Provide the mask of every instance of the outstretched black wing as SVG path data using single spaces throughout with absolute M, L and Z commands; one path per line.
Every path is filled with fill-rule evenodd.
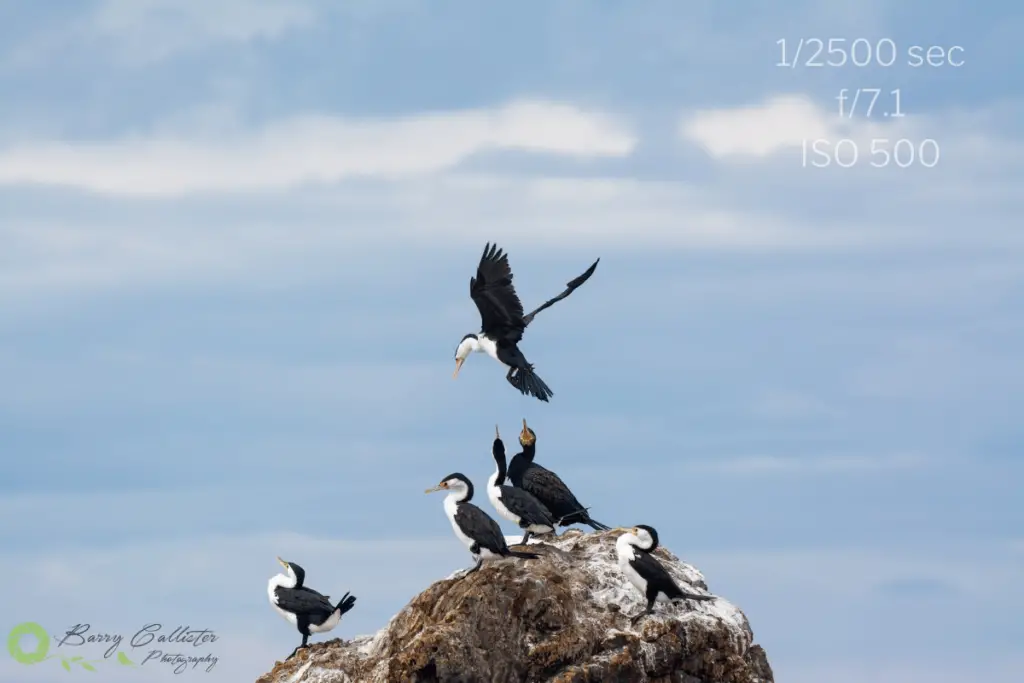
M 516 343 L 521 340 L 526 325 L 523 319 L 523 307 L 512 283 L 513 275 L 510 268 L 507 255 L 495 245 L 487 243 L 478 266 L 477 273 L 470 281 L 470 295 L 480 312 L 482 332 L 495 339 Z
M 482 510 L 471 502 L 459 503 L 455 516 L 455 520 L 464 533 L 475 541 L 482 547 L 499 554 L 506 554 L 508 550 L 506 541 L 498 524 Z
M 594 272 L 601 258 L 598 258 L 584 273 L 567 283 L 566 288 L 562 293 L 546 302 L 530 313 L 523 317 L 523 324 L 524 328 L 531 323 L 533 319 L 538 313 L 570 295 L 576 289 L 589 279 Z
M 293 588 L 277 587 L 275 591 L 278 599 L 277 605 L 286 611 L 309 617 L 312 623 L 319 623 L 331 615 L 334 609 L 327 597 L 314 590 L 306 588 Z

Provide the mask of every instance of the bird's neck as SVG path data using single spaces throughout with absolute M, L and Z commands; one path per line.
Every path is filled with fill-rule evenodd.
M 499 486 L 503 484 L 507 475 L 507 469 L 506 462 L 504 457 L 495 457 L 496 471 L 491 476 L 489 484 L 491 486 Z
M 447 498 L 452 504 L 456 504 L 468 502 L 472 498 L 473 492 L 472 488 L 457 491 L 453 490 L 448 493 Z
M 497 345 L 496 341 L 485 335 L 480 334 L 473 344 L 473 350 L 476 352 L 482 352 L 496 359 L 498 358 L 497 353 Z
M 276 587 L 291 588 L 296 587 L 294 578 L 281 574 L 277 574 L 269 580 L 269 588 L 272 592 Z
M 618 554 L 629 557 L 633 556 L 634 549 L 639 546 L 635 545 L 639 542 L 639 538 L 633 534 L 623 534 L 616 540 L 616 549 Z
M 536 444 L 532 442 L 531 444 L 525 445 L 521 444 L 523 449 L 522 454 L 523 458 L 528 462 L 533 462 L 534 456 L 535 456 Z

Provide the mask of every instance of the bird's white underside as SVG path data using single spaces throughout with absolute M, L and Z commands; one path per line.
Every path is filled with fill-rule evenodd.
M 618 565 L 620 569 L 630 582 L 640 591 L 642 595 L 646 596 L 647 580 L 636 571 L 630 563 L 635 557 L 635 551 L 631 541 L 639 540 L 632 534 L 624 534 L 616 540 L 616 548 L 618 559 Z M 669 598 L 664 593 L 658 592 L 656 599 L 657 602 L 671 602 Z
M 293 587 L 294 583 L 291 578 L 279 573 L 268 581 L 268 596 L 273 609 L 287 621 L 297 627 L 297 615 L 284 609 L 278 605 L 278 597 L 275 590 L 278 586 L 289 587 Z M 318 633 L 330 631 L 340 622 L 341 615 L 339 610 L 336 608 L 329 618 L 320 625 L 310 624 L 309 629 L 311 633 Z
M 457 499 L 461 494 L 461 492 L 452 492 L 447 495 L 444 501 L 444 508 L 445 512 L 448 517 L 457 538 L 466 546 L 467 550 L 471 549 L 475 542 L 474 540 L 464 533 L 458 524 L 455 517 L 458 507 Z M 502 557 L 485 548 L 481 548 L 479 553 L 471 553 L 475 560 L 480 559 L 489 560 Z

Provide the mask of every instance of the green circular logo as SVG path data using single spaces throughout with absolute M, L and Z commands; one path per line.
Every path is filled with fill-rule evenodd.
M 9 652 L 15 660 L 23 664 L 34 664 L 43 661 L 46 657 L 49 647 L 49 635 L 39 624 L 32 622 L 25 622 L 14 627 L 9 635 L 7 643 Z M 32 635 L 38 640 L 33 652 L 26 652 L 21 648 L 20 641 L 22 637 L 28 635 Z

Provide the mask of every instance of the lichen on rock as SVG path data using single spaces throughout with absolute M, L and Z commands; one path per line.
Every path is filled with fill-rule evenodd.
M 453 576 L 437 581 L 413 599 L 377 634 L 344 641 L 339 639 L 311 645 L 260 678 L 257 683 L 729 683 L 774 683 L 764 650 L 755 644 L 746 615 L 722 597 L 706 602 L 657 603 L 655 613 L 630 626 L 630 617 L 643 610 L 646 601 L 619 570 L 615 549 L 616 531 L 587 533 L 569 529 L 560 536 L 530 543 L 530 550 L 542 555 L 539 560 L 514 560 L 491 564 L 461 580 Z M 708 589 L 702 574 L 660 546 L 654 553 L 683 588 Z

